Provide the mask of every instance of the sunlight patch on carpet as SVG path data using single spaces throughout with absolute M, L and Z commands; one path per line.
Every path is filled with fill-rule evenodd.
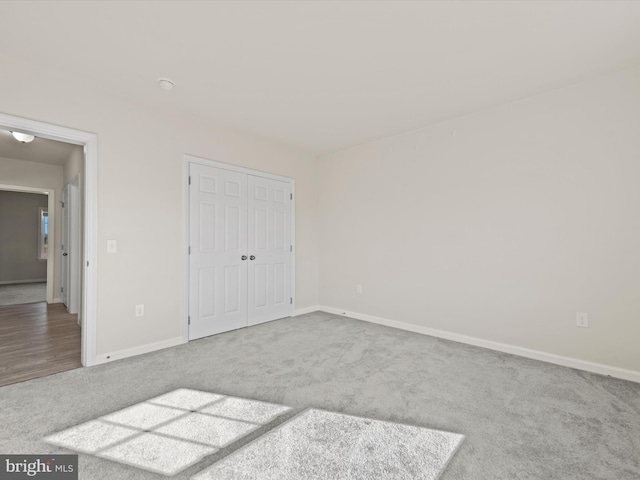
M 49 436 L 43 440 L 50 444 L 93 455 L 164 475 L 174 475 L 266 424 L 291 409 L 285 406 L 187 389 L 180 389 Z
M 417 479 L 434 480 L 439 477 L 463 440 L 463 435 L 424 428 L 364 418 L 312 409 L 308 409 L 292 419 L 255 440 L 202 472 L 193 476 L 191 480 L 227 480 L 258 479 L 263 480 L 362 479 L 382 478 L 387 479 Z

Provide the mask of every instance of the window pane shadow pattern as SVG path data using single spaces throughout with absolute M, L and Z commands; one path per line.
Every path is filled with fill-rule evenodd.
M 174 391 L 49 436 L 43 440 L 48 443 L 169 476 L 174 475 L 245 436 L 289 411 L 289 407 L 258 401 L 186 389 L 179 389 Z
M 464 439 L 464 435 L 397 423 L 353 416 L 309 408 L 263 433 L 231 453 L 215 461 L 199 473 L 192 475 L 191 480 L 239 480 L 244 479 L 281 480 L 345 478 L 352 479 L 384 478 L 389 479 L 417 478 L 435 480 L 440 476 Z M 179 389 L 46 437 L 44 441 L 50 444 L 168 476 L 177 474 L 272 422 L 293 409 L 283 405 L 187 389 Z

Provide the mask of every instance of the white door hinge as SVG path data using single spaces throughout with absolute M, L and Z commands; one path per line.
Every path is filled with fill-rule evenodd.
M 191 185 L 191 176 L 189 176 L 188 179 L 188 184 Z
M 294 303 L 293 302 L 293 300 L 291 296 L 290 298 L 290 304 Z
M 190 325 L 191 324 L 190 317 L 189 315 L 188 317 L 188 325 Z

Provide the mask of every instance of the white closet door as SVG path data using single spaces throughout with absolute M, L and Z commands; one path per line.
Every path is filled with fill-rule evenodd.
M 247 252 L 247 175 L 221 169 L 190 163 L 190 228 L 189 313 L 190 317 L 189 336 L 191 340 L 247 326 L 247 271 L 248 267 Z
M 248 229 L 249 276 L 248 287 L 249 296 L 248 311 L 248 324 L 253 325 L 292 315 L 291 284 L 291 268 L 292 262 L 291 241 L 291 196 L 290 183 L 248 175 L 249 196 L 248 201 L 249 222 Z

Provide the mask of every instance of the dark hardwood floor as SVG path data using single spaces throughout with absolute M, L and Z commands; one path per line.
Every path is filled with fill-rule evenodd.
M 70 315 L 62 304 L 53 304 L 49 305 L 45 302 L 28 304 L 0 306 L 0 386 L 19 382 L 81 367 L 81 330 L 77 322 L 77 315 Z

